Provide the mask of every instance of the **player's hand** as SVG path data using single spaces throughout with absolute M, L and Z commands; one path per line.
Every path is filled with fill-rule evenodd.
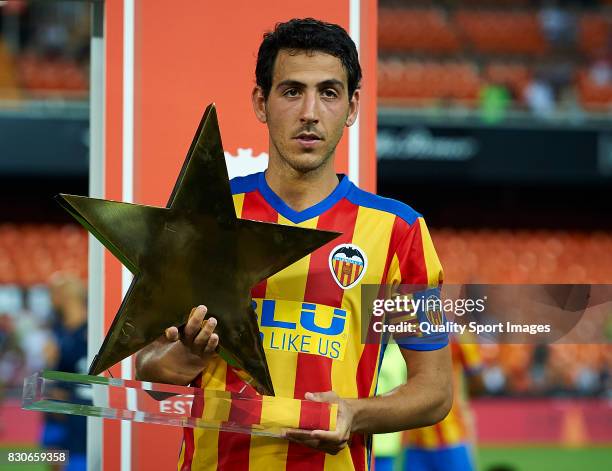
M 338 414 L 336 424 L 336 430 L 332 431 L 316 430 L 310 431 L 306 430 L 294 429 L 286 430 L 283 436 L 290 441 L 304 445 L 334 455 L 338 453 L 349 444 L 354 414 L 353 410 L 351 406 L 351 401 L 339 398 L 332 390 L 327 392 L 313 393 L 306 393 L 305 399 L 317 402 L 325 402 L 338 404 Z
M 213 333 L 218 321 L 212 317 L 205 321 L 204 318 L 207 312 L 206 306 L 201 305 L 192 309 L 187 322 L 181 335 L 177 327 L 171 327 L 166 329 L 165 334 L 166 339 L 170 342 L 175 342 L 180 341 L 186 352 L 197 357 L 204 358 L 215 352 L 219 342 L 218 334 Z

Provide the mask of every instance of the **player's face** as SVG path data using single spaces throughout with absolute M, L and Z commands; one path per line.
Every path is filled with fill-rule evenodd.
M 253 93 L 253 102 L 257 118 L 268 125 L 270 141 L 270 164 L 283 162 L 300 173 L 310 172 L 330 163 L 345 126 L 351 126 L 356 119 L 359 105 L 359 90 L 349 101 L 347 74 L 339 58 L 326 53 L 299 51 L 293 54 L 286 50 L 280 50 L 277 56 L 273 72 L 272 86 L 268 99 L 264 100 L 262 90 L 256 87 Z

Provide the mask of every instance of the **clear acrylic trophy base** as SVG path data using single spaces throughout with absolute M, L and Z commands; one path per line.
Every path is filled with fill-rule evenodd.
M 221 390 L 215 390 L 85 375 L 54 371 L 41 371 L 25 379 L 22 402 L 23 409 L 56 413 L 98 417 L 183 427 L 212 429 L 250 434 L 280 437 L 285 429 L 326 430 L 335 430 L 338 405 L 289 398 L 255 395 L 249 395 Z

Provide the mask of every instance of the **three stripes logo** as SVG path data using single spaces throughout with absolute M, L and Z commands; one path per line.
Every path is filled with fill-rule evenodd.
M 367 257 L 364 251 L 354 244 L 342 244 L 333 248 L 330 253 L 329 260 L 329 266 L 333 277 L 337 284 L 343 289 L 349 289 L 356 285 L 363 277 L 367 268 Z

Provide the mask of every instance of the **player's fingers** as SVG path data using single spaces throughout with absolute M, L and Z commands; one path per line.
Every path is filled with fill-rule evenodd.
M 166 340 L 173 342 L 178 340 L 179 338 L 179 333 L 178 328 L 173 326 L 174 327 L 170 327 L 165 330 L 165 334 Z
M 320 443 L 318 440 L 309 439 L 301 438 L 297 438 L 293 436 L 285 436 L 286 439 L 292 442 L 301 444 L 312 448 L 319 449 Z
M 193 343 L 196 348 L 200 350 L 204 350 L 207 345 L 210 338 L 216 326 L 217 322 L 215 318 L 211 318 L 204 322 L 200 331 L 194 339 Z
M 298 429 L 286 429 L 284 433 L 284 438 L 299 440 L 308 440 L 312 439 L 312 432 L 308 430 Z
M 202 328 L 202 324 L 207 310 L 206 306 L 200 305 L 192 311 L 185 327 L 184 333 L 186 342 L 189 343 L 193 342 L 193 341 Z
M 305 393 L 305 399 L 316 402 L 322 402 L 337 403 L 339 398 L 335 392 L 331 391 L 324 392 L 320 392 L 314 393 L 309 392 Z
M 219 342 L 219 338 L 217 334 L 213 333 L 209 338 L 208 342 L 204 351 L 206 353 L 211 353 L 215 352 Z
M 313 430 L 311 435 L 313 439 L 319 439 L 322 443 L 326 443 L 334 447 L 338 447 L 342 448 L 346 446 L 347 440 L 342 438 L 337 432 L 333 431 Z

